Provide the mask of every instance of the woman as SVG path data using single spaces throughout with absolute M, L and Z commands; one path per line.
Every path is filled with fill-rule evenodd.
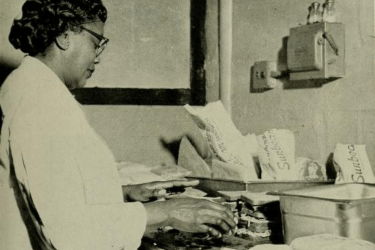
M 144 232 L 166 226 L 190 232 L 207 232 L 214 236 L 230 230 L 235 226 L 232 213 L 221 205 L 207 201 L 190 199 L 173 199 L 166 201 L 142 203 L 138 202 L 123 202 L 124 198 L 143 201 L 165 192 L 164 188 L 176 185 L 192 186 L 196 182 L 184 182 L 152 183 L 122 190 L 114 158 L 108 147 L 89 125 L 80 106 L 68 90 L 84 86 L 99 62 L 99 56 L 108 41 L 103 35 L 107 12 L 100 0 L 27 0 L 24 5 L 21 19 L 14 21 L 9 37 L 10 43 L 27 54 L 20 67 L 9 76 L 1 88 L 0 103 L 4 118 L 1 134 L 0 163 L 1 198 L 0 221 L 1 240 L 0 244 L 7 249 L 45 249 L 72 250 L 137 249 Z

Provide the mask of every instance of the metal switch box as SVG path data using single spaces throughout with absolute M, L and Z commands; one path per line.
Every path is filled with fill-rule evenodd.
M 291 28 L 287 46 L 287 60 L 288 70 L 290 74 L 290 80 L 324 79 L 344 77 L 345 71 L 345 40 L 344 25 L 341 23 L 334 23 L 322 22 Z

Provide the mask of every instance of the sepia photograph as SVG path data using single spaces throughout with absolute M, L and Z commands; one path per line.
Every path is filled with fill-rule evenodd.
M 375 250 L 375 0 L 106 0 L 0 0 L 0 250 L 334 250 Z

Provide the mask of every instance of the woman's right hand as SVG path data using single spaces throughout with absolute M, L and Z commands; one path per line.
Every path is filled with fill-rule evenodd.
M 221 236 L 222 233 L 226 233 L 235 228 L 236 224 L 234 220 L 234 215 L 229 209 L 217 203 L 201 199 L 187 199 L 178 198 L 174 199 L 171 199 L 170 210 L 169 214 L 170 226 L 176 229 L 187 232 L 197 232 L 208 233 L 212 236 L 217 237 Z
M 153 202 L 145 204 L 146 210 L 148 214 L 148 226 L 170 226 L 176 229 L 187 232 L 208 233 L 214 237 L 219 237 L 224 233 L 226 233 L 235 228 L 236 224 L 234 220 L 234 215 L 229 209 L 217 203 L 201 199 L 183 198 L 177 198 L 162 202 Z

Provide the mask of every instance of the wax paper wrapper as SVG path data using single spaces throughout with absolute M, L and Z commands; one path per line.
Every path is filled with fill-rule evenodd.
M 191 174 L 192 172 L 180 166 L 174 164 L 150 166 L 144 165 L 140 163 L 128 162 L 118 162 L 117 167 L 119 172 L 120 180 L 122 185 L 131 185 L 140 184 L 159 181 L 163 181 L 176 180 L 183 179 Z
M 365 183 L 375 183 L 375 178 L 366 152 L 365 145 L 341 144 L 337 144 L 335 149 L 333 158 L 334 162 L 333 162 L 336 169 L 337 175 L 335 183 L 346 183 L 350 182 Z
M 190 175 L 191 173 L 192 172 L 178 165 L 172 164 L 169 165 L 159 165 L 151 168 L 151 172 L 156 174 L 160 176 L 166 180 L 176 180 L 184 178 Z
M 259 162 L 261 167 L 262 172 L 261 179 L 264 180 L 298 180 L 298 170 L 295 166 L 295 146 L 294 135 L 291 131 L 283 129 L 273 129 L 268 131 L 267 131 L 262 134 L 257 136 L 257 140 L 260 147 L 258 151 Z
M 165 180 L 161 175 L 151 172 L 151 167 L 144 165 L 140 163 L 126 162 L 119 162 L 117 166 L 119 173 L 119 174 L 121 185 L 131 185 L 140 184 L 157 181 L 165 181 Z
M 238 168 L 242 168 L 244 174 L 241 179 L 244 181 L 257 180 L 258 178 L 255 168 L 252 153 L 258 150 L 254 149 L 253 136 L 249 135 L 243 136 L 237 129 L 220 101 L 207 104 L 204 108 L 194 108 L 188 105 L 184 106 L 189 113 L 191 114 L 201 133 L 207 141 L 212 152 L 215 158 L 228 164 L 227 174 L 230 175 L 230 164 L 236 165 Z

